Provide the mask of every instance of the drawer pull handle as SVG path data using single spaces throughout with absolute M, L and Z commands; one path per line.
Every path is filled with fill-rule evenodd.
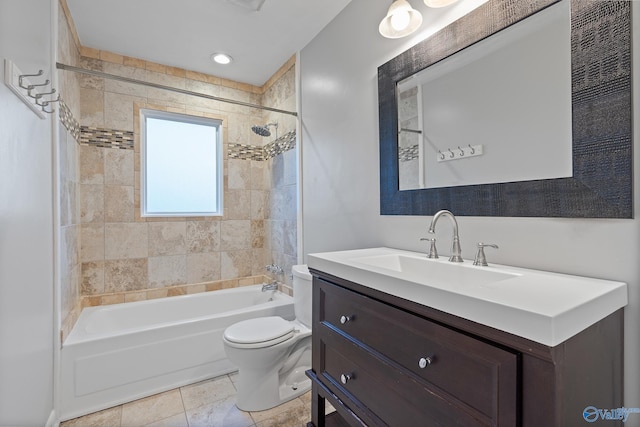
M 418 364 L 421 369 L 423 369 L 430 365 L 433 361 L 431 357 L 422 357 L 424 358 L 420 358 Z
M 349 316 L 343 315 L 340 318 L 340 322 L 341 324 L 345 324 L 353 319 Z
M 349 381 L 350 380 L 353 378 L 352 374 L 342 374 L 340 378 L 342 384 L 346 385 Z

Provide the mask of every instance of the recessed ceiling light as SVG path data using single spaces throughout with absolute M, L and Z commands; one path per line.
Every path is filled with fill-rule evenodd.
M 215 53 L 211 55 L 211 60 L 219 64 L 223 64 L 224 65 L 228 64 L 232 62 L 232 57 L 226 54 L 222 53 Z

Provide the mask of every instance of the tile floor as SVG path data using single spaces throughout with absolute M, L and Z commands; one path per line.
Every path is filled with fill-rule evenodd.
M 310 420 L 311 392 L 272 409 L 259 412 L 243 412 L 235 407 L 236 389 L 234 381 L 237 377 L 237 372 L 175 389 L 61 423 L 59 427 L 304 427 Z

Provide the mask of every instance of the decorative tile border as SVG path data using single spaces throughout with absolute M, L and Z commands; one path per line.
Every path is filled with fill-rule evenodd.
M 93 295 L 82 295 L 80 308 L 102 305 L 107 305 L 163 298 L 174 296 L 207 292 L 253 285 L 265 283 L 269 283 L 273 280 L 264 275 L 258 275 L 238 278 L 201 283 L 171 286 L 160 288 L 146 289 L 131 291 L 108 293 Z M 285 292 L 283 284 L 279 283 L 279 289 Z
M 267 144 L 264 148 L 264 156 L 265 160 L 272 158 L 285 152 L 295 148 L 296 142 L 296 131 L 290 131 L 281 137 L 271 143 Z
M 228 146 L 228 157 L 231 159 L 235 159 L 250 160 L 261 161 L 265 160 L 264 155 L 264 151 L 263 147 L 255 146 L 244 144 L 234 144 L 230 143 Z
M 59 104 L 59 117 L 62 124 L 79 144 L 79 140 L 80 142 L 81 127 L 78 121 L 74 117 L 72 112 L 63 99 L 60 99 Z
M 399 147 L 399 160 L 402 162 L 410 161 L 413 160 L 418 159 L 419 155 L 419 147 L 417 144 L 412 146 L 406 147 Z
M 262 161 L 270 159 L 296 147 L 296 130 L 287 133 L 281 137 L 263 147 L 241 144 L 228 144 L 228 155 L 230 159 L 240 159 Z
M 281 137 L 263 147 L 244 144 L 236 144 L 232 143 L 228 144 L 228 155 L 230 159 L 237 159 L 261 161 L 267 160 L 295 148 L 296 144 L 296 131 L 290 131 Z M 83 145 L 90 145 L 107 148 L 127 149 L 134 150 L 134 133 L 129 131 L 116 130 L 85 126 L 79 126 L 79 143 Z M 65 117 L 70 117 L 69 122 L 65 127 L 71 131 L 70 127 L 76 123 L 67 107 L 68 113 L 65 113 Z M 61 119 L 63 114 L 61 111 Z
M 124 131 L 85 126 L 81 126 L 80 144 L 85 145 L 90 145 L 107 148 L 129 149 L 130 150 L 134 150 L 134 133 L 130 131 Z

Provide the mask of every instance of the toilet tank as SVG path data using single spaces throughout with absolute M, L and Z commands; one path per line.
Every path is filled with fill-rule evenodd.
M 292 267 L 293 283 L 293 289 L 294 307 L 296 319 L 311 329 L 312 317 L 312 277 L 308 270 L 307 265 L 295 265 Z

